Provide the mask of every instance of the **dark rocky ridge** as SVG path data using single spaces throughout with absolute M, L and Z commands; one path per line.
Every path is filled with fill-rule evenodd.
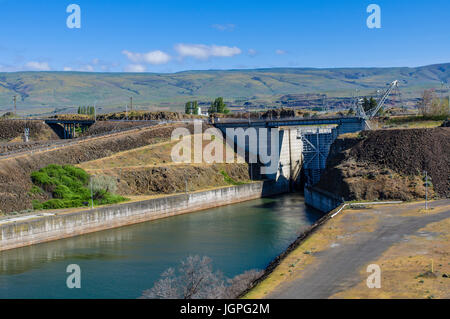
M 347 200 L 374 200 L 393 199 L 410 200 L 424 197 L 423 172 L 427 171 L 431 179 L 435 195 L 442 197 L 450 197 L 450 128 L 441 127 L 430 129 L 384 130 L 362 132 L 358 138 L 342 139 L 336 140 L 331 149 L 327 167 L 316 187 L 333 193 Z M 433 190 L 429 193 L 433 196 Z

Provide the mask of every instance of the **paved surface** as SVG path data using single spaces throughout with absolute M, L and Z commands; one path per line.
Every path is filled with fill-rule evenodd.
M 425 215 L 420 217 L 404 216 L 399 216 L 401 211 L 398 206 L 381 206 L 373 209 L 382 214 L 377 228 L 374 232 L 364 233 L 354 242 L 327 249 L 315 255 L 319 261 L 309 265 L 304 269 L 301 278 L 282 284 L 273 292 L 266 297 L 271 298 L 299 299 L 322 298 L 328 298 L 336 293 L 352 287 L 361 281 L 359 273 L 360 269 L 376 259 L 391 246 L 401 241 L 405 236 L 417 234 L 418 230 L 430 223 L 450 217 L 450 209 L 435 214 Z M 450 205 L 450 199 L 432 202 L 430 207 L 442 207 Z M 408 210 L 423 208 L 423 203 L 408 206 Z

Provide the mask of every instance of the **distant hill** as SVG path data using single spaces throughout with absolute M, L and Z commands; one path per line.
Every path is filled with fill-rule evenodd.
M 93 73 L 71 72 L 30 72 L 0 73 L 0 111 L 12 110 L 12 96 L 16 94 L 18 109 L 34 112 L 96 103 L 106 109 L 123 108 L 131 95 L 135 105 L 175 108 L 194 98 L 206 102 L 217 96 L 223 96 L 225 100 L 237 103 L 252 100 L 261 100 L 272 101 L 278 97 L 288 94 L 302 94 L 307 93 L 326 94 L 330 97 L 350 97 L 357 88 L 361 94 L 370 94 L 376 90 L 385 88 L 386 83 L 399 79 L 402 95 L 408 98 L 419 97 L 424 88 L 435 87 L 439 89 L 442 81 L 448 85 L 450 77 L 450 63 L 413 68 L 340 68 L 324 69 L 302 68 L 272 68 L 268 69 L 192 71 L 167 74 L 145 73 Z

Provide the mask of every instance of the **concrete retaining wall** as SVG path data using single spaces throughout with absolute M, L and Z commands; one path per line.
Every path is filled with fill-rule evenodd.
M 305 203 L 310 206 L 322 212 L 327 213 L 333 210 L 337 207 L 343 203 L 343 200 L 330 193 L 324 191 L 313 187 L 305 187 L 304 190 Z
M 121 204 L 70 213 L 62 213 L 19 221 L 0 224 L 0 251 L 74 236 L 88 233 L 137 223 L 220 206 L 267 196 L 282 192 L 284 189 L 271 182 L 257 182 L 253 183 L 187 194 L 168 196 L 142 201 Z

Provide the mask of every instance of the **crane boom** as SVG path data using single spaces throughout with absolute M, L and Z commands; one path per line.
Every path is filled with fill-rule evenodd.
M 375 116 L 384 104 L 387 98 L 391 93 L 395 87 L 398 87 L 398 80 L 394 80 L 389 86 L 389 87 L 385 92 L 381 98 L 378 102 L 376 108 L 372 111 L 369 112 L 369 117 L 372 118 Z
M 358 99 L 356 103 L 357 103 L 357 108 L 359 116 L 367 120 L 372 118 L 376 116 L 376 115 L 383 106 L 387 99 L 394 89 L 394 88 L 398 88 L 398 80 L 395 80 L 389 84 L 389 86 L 383 94 L 377 103 L 376 107 L 372 109 L 365 111 L 363 105 L 363 99 Z

